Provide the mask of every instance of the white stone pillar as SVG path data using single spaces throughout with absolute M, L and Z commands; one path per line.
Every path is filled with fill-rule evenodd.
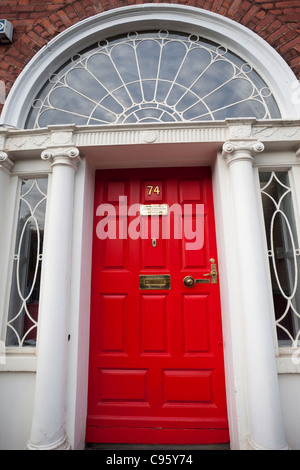
M 6 193 L 8 186 L 9 179 L 11 175 L 11 172 L 13 168 L 14 164 L 9 158 L 7 153 L 3 151 L 0 151 L 0 189 L 1 201 L 3 202 L 7 196 Z M 1 227 L 5 227 L 5 204 L 1 203 L 3 204 L 0 204 L 0 219 Z
M 231 181 L 233 205 L 236 228 L 236 236 L 238 256 L 239 284 L 242 308 L 241 312 L 244 329 L 245 367 L 245 374 L 247 385 L 247 399 L 250 431 L 249 444 L 251 449 L 286 449 L 286 442 L 281 407 L 273 339 L 270 307 L 264 261 L 265 256 L 258 212 L 257 200 L 253 172 L 253 157 L 256 152 L 261 152 L 265 149 L 262 143 L 255 141 L 246 142 L 226 142 L 223 147 L 223 153 L 229 167 Z
M 67 353 L 67 343 L 69 312 L 70 278 L 74 187 L 75 173 L 79 163 L 79 151 L 75 148 L 62 148 L 64 149 L 47 150 L 42 153 L 42 159 L 51 161 L 53 171 L 51 183 L 51 191 L 48 198 L 47 211 L 46 232 L 45 236 L 39 314 L 38 359 L 33 417 L 30 440 L 26 448 L 33 450 L 62 450 L 70 448 L 65 429 L 66 387 Z
M 2 324 L 2 313 L 4 310 L 4 306 L 6 295 L 6 282 L 7 274 L 6 276 L 9 260 L 9 249 L 5 249 L 2 247 L 8 247 L 11 237 L 11 233 L 4 229 L 12 222 L 8 216 L 7 209 L 7 200 L 10 187 L 10 182 L 11 174 L 14 164 L 9 158 L 7 153 L 3 151 L 0 151 L 0 221 L 0 244 L 1 248 L 0 253 L 0 274 L 1 278 L 0 287 L 0 321 Z M 0 341 L 0 349 L 4 347 L 4 342 Z
M 11 175 L 11 172 L 14 164 L 13 163 L 8 157 L 7 153 L 3 151 L 0 151 L 0 191 L 1 201 L 5 201 L 7 188 L 8 184 L 7 183 Z M 0 219 L 1 227 L 5 227 L 5 204 L 1 203 L 3 204 L 0 204 Z

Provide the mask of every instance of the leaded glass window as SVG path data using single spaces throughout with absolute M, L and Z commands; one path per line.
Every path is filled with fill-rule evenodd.
M 53 74 L 34 100 L 26 125 L 27 128 L 38 128 L 53 124 L 99 125 L 164 122 L 191 122 L 217 120 L 236 117 L 254 117 L 260 119 L 280 118 L 280 113 L 271 90 L 250 64 L 223 46 L 192 35 L 182 34 L 165 31 L 133 32 L 123 36 L 101 41 L 90 48 L 75 55 L 62 67 Z
M 264 212 L 265 225 L 272 285 L 275 316 L 279 346 L 288 346 L 297 347 L 300 343 L 300 285 L 299 281 L 300 267 L 300 253 L 292 193 L 288 171 L 278 172 L 260 172 L 260 180 L 262 200 Z
M 21 347 L 29 346 L 34 347 L 36 344 L 38 321 L 39 299 L 42 257 L 43 249 L 44 229 L 47 194 L 48 178 L 38 178 L 36 179 L 22 179 L 19 200 L 19 209 L 15 247 L 12 259 L 13 267 L 11 289 L 6 334 L 6 346 Z

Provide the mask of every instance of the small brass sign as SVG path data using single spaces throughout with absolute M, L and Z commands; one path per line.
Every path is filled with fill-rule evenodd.
M 166 204 L 151 204 L 149 205 L 140 205 L 140 215 L 143 216 L 148 216 L 167 215 L 168 213 L 168 205 Z
M 140 275 L 139 278 L 139 287 L 141 290 L 166 289 L 170 289 L 171 287 L 171 282 L 170 275 Z

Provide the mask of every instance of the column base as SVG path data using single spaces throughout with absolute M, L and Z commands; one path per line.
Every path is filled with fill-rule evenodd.
M 68 441 L 67 435 L 66 434 L 63 438 L 53 443 L 46 444 L 42 445 L 43 444 L 38 445 L 32 444 L 29 441 L 27 445 L 27 450 L 48 450 L 46 451 L 53 450 L 72 450 L 71 446 Z
M 263 451 L 270 450 L 289 450 L 289 449 L 288 445 L 283 448 L 275 449 L 271 449 L 263 447 L 253 441 L 250 436 L 247 436 L 247 442 L 246 447 L 247 445 L 247 450 L 256 450 L 254 451 L 263 450 Z

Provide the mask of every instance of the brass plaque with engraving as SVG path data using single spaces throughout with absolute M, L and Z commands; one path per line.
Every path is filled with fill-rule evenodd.
M 139 288 L 142 290 L 150 290 L 159 289 L 157 290 L 166 289 L 171 289 L 171 282 L 170 275 L 140 275 L 139 278 Z
M 168 205 L 166 204 L 152 204 L 148 205 L 140 205 L 140 215 L 143 216 L 151 216 L 168 215 Z

